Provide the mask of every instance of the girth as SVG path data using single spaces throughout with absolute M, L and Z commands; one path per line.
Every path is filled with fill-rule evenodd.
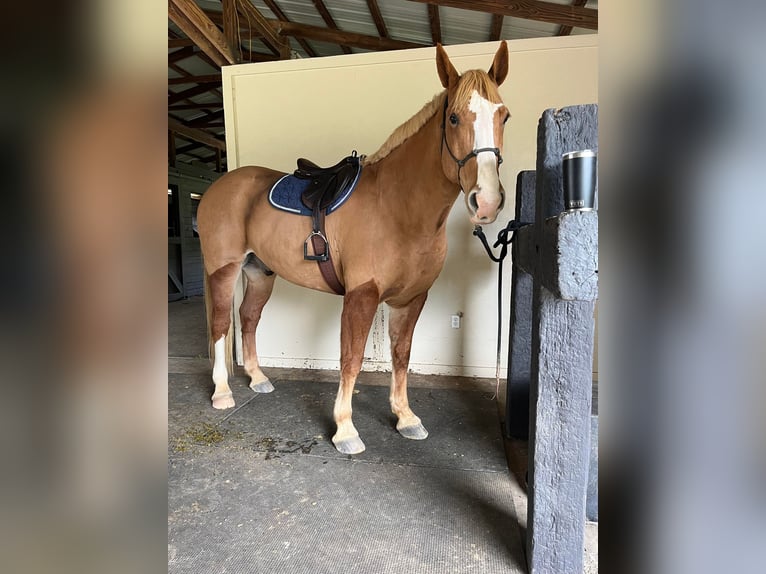
M 321 274 L 329 286 L 338 294 L 343 295 L 345 290 L 336 273 L 331 260 L 329 244 L 325 231 L 325 213 L 327 208 L 336 198 L 354 179 L 357 175 L 360 158 L 355 151 L 332 167 L 322 168 L 307 159 L 301 158 L 297 160 L 298 169 L 294 171 L 294 176 L 311 182 L 301 196 L 301 202 L 312 211 L 312 231 L 304 242 L 304 260 L 317 261 Z M 309 254 L 308 245 L 311 241 L 313 254 Z

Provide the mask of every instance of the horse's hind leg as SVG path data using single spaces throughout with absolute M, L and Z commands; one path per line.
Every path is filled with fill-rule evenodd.
M 251 378 L 250 387 L 254 392 L 263 393 L 272 392 L 274 388 L 270 381 L 261 370 L 258 361 L 256 349 L 256 331 L 261 315 L 264 306 L 270 297 L 272 292 L 276 275 L 265 267 L 252 253 L 243 268 L 247 281 L 247 285 L 243 301 L 240 307 L 240 315 L 242 327 L 244 366 L 246 372 Z
M 429 434 L 418 417 L 413 413 L 408 404 L 407 389 L 407 374 L 410 356 L 411 344 L 414 329 L 427 297 L 427 292 L 419 296 L 403 307 L 391 307 L 389 327 L 392 355 L 392 375 L 390 401 L 392 412 L 397 416 L 398 420 L 396 427 L 400 434 L 406 438 L 418 440 L 425 439 Z
M 239 275 L 240 263 L 229 263 L 208 276 L 208 286 L 210 293 L 209 309 L 210 319 L 210 333 L 211 339 L 214 343 L 214 354 L 213 381 L 215 385 L 215 390 L 212 396 L 212 406 L 217 409 L 224 409 L 234 407 L 235 403 L 228 381 L 229 374 L 227 368 L 228 356 L 226 344 L 226 338 L 231 322 L 231 308 L 235 283 Z
M 332 440 L 338 451 L 344 454 L 357 454 L 365 450 L 365 446 L 352 422 L 351 400 L 356 379 L 361 369 L 365 345 L 379 301 L 379 294 L 376 285 L 371 281 L 345 294 L 341 322 L 341 379 L 334 409 L 334 418 L 338 429 Z

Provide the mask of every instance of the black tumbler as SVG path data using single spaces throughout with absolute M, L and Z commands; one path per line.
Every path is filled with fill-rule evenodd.
M 597 175 L 597 159 L 596 152 L 592 150 L 580 150 L 563 154 L 563 177 L 565 210 L 572 211 L 589 211 L 594 209 Z

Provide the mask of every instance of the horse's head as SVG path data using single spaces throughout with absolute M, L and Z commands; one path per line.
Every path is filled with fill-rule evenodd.
M 508 46 L 503 40 L 488 71 L 470 70 L 459 76 L 442 46 L 437 44 L 437 67 L 440 79 L 447 92 L 442 120 L 442 138 L 441 147 L 442 165 L 446 176 L 464 191 L 466 204 L 474 224 L 493 223 L 503 206 L 505 193 L 499 178 L 499 165 L 502 159 L 504 125 L 510 115 L 499 94 L 498 87 L 504 80 L 508 71 Z

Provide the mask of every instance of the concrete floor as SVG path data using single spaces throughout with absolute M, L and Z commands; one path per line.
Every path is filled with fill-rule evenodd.
M 505 573 L 526 572 L 524 545 L 526 522 L 526 496 L 523 486 L 526 467 L 526 442 L 503 440 L 500 428 L 505 396 L 493 400 L 494 380 L 410 375 L 410 402 L 431 433 L 426 441 L 409 441 L 396 434 L 387 399 L 388 373 L 361 373 L 354 402 L 354 420 L 368 449 L 359 456 L 340 456 L 329 441 L 334 430 L 331 414 L 338 372 L 264 368 L 277 389 L 267 396 L 251 393 L 240 371 L 231 383 L 238 407 L 226 412 L 210 408 L 211 385 L 202 298 L 169 303 L 169 423 L 168 572 L 377 572 L 462 572 Z M 597 573 L 597 524 L 586 525 L 585 573 Z

